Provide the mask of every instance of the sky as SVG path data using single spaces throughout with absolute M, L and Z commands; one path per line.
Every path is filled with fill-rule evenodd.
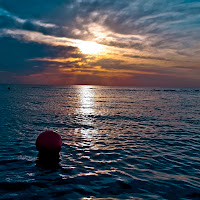
M 92 85 L 158 87 L 200 87 L 200 0 L 88 0 L 0 0 L 0 83 L 19 84 L 82 85 Z

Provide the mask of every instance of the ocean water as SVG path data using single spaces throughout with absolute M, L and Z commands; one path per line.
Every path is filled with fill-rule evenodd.
M 125 199 L 139 200 L 144 199 L 156 199 L 160 200 L 167 199 L 200 199 L 200 89 L 133 88 L 106 87 L 94 86 L 34 86 L 12 85 L 9 91 L 7 85 L 0 85 L 0 199 L 8 200 L 13 199 L 44 199 L 48 200 L 55 199 L 91 200 L 98 199 L 114 200 Z M 38 135 L 45 130 L 54 130 L 62 136 L 63 144 L 60 154 L 60 161 L 52 164 L 44 164 L 38 161 L 38 153 L 35 147 L 35 142 Z

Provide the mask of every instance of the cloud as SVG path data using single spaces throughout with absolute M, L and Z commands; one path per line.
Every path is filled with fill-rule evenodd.
M 150 60 L 148 59 L 152 60 L 150 59 L 155 60 L 168 61 L 172 61 L 169 59 L 160 57 L 152 56 L 148 56 L 134 55 L 124 54 L 124 56 L 132 58 L 136 58 L 139 59 L 137 58 L 141 59 L 145 59 Z
M 152 0 L 148 1 L 144 0 L 125 0 L 121 1 L 117 0 L 56 0 L 45 0 L 41 1 L 37 0 L 0 0 L 0 45 L 4 47 L 0 52 L 0 71 L 10 77 L 15 75 L 15 80 L 20 81 L 19 77 L 23 77 L 23 82 L 28 81 L 27 77 L 31 78 L 32 82 L 42 81 L 41 77 L 51 76 L 55 83 L 64 83 L 65 78 L 69 79 L 68 83 L 89 83 L 113 84 L 120 81 L 122 85 L 142 83 L 141 79 L 147 84 L 143 79 L 149 80 L 153 84 L 152 78 L 156 79 L 154 84 L 158 84 L 162 81 L 159 77 L 164 77 L 168 80 L 172 80 L 173 84 L 178 84 L 174 77 L 183 82 L 188 77 L 188 83 L 193 84 L 196 79 L 200 61 L 199 56 L 200 42 L 199 38 L 200 26 L 200 2 L 195 0 L 191 1 L 183 1 L 175 0 L 170 2 L 166 0 Z M 81 53 L 80 43 L 86 41 L 92 41 L 104 46 L 105 53 L 98 56 L 88 56 Z M 123 77 L 129 77 L 127 80 Z M 86 47 L 88 43 L 84 43 Z M 63 80 L 59 82 L 59 78 Z
M 10 73 L 21 74 L 29 74 L 41 72 L 47 67 L 48 67 L 47 63 L 42 63 L 38 61 L 31 61 L 33 62 L 27 61 L 38 57 L 45 57 L 49 56 L 56 57 L 62 53 L 63 52 L 68 55 L 71 56 L 78 56 L 73 54 L 73 48 L 69 47 L 52 47 L 46 44 L 42 44 L 34 42 L 28 42 L 28 43 L 17 39 L 6 37 L 2 38 L 0 38 L 0 46 L 4 47 L 5 48 L 0 48 L 0 53 L 1 57 L 0 62 L 0 71 L 6 71 Z

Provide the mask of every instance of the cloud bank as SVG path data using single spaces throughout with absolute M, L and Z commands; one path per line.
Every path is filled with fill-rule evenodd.
M 34 0 L 27 1 L 23 0 L 0 0 L 0 83 L 9 83 L 54 84 L 81 84 L 137 86 L 180 87 L 200 87 L 200 78 L 198 74 L 200 73 L 200 41 L 199 37 L 200 29 L 200 1 L 178 0 L 170 2 L 166 0 L 131 0 L 109 0 L 105 1 L 99 0 L 42 0 L 44 1 Z M 97 54 L 85 53 L 80 44 L 84 44 L 88 49 L 91 42 L 101 45 L 103 51 Z

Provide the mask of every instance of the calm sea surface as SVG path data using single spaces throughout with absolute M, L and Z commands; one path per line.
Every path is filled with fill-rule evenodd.
M 200 199 L 200 89 L 172 89 L 138 88 L 124 88 L 89 86 L 74 86 L 70 87 L 60 86 L 27 86 L 13 85 L 9 91 L 7 85 L 0 85 L 0 199 L 44 199 L 48 200 L 57 199 L 80 199 L 84 200 L 103 199 L 111 200 L 128 199 L 160 199 Z M 63 142 L 59 163 L 54 163 L 48 166 L 39 162 L 37 158 L 38 153 L 35 147 L 36 138 L 42 132 L 49 129 L 55 131 L 61 135 Z

